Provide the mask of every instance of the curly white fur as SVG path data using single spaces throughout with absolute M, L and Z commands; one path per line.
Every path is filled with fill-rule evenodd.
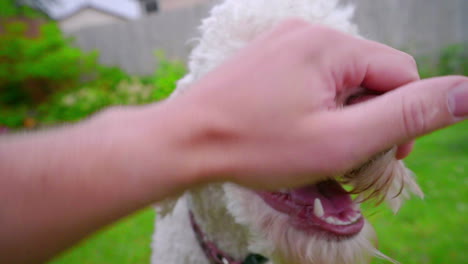
M 282 21 L 289 18 L 300 18 L 313 23 L 322 24 L 357 36 L 357 28 L 351 21 L 353 10 L 350 6 L 338 8 L 338 0 L 228 0 L 213 8 L 210 16 L 203 21 L 200 29 L 202 36 L 198 40 L 198 44 L 191 54 L 189 62 L 189 74 L 178 83 L 176 94 L 182 91 L 241 49 L 261 34 L 269 30 Z
M 386 258 L 372 246 L 376 241 L 373 229 L 367 221 L 360 234 L 348 240 L 334 241 L 306 234 L 291 227 L 287 222 L 287 217 L 271 208 L 258 196 L 249 190 L 232 184 L 216 184 L 188 192 L 178 200 L 176 206 L 168 206 L 159 212 L 153 246 L 154 250 L 152 260 L 152 264 L 207 264 L 208 261 L 201 250 L 190 226 L 187 210 L 192 210 L 197 220 L 209 239 L 216 242 L 220 249 L 241 260 L 251 252 L 259 253 L 269 258 L 272 264 L 347 264 L 368 263 L 373 255 Z M 189 59 L 189 73 L 179 82 L 175 95 L 183 91 L 261 34 L 287 18 L 301 18 L 312 23 L 319 23 L 358 36 L 357 28 L 351 21 L 353 11 L 352 7 L 338 7 L 338 0 L 226 0 L 213 9 L 210 16 L 204 20 L 200 28 L 201 36 Z M 396 212 L 411 191 L 422 197 L 421 191 L 402 162 L 395 159 L 394 148 L 358 170 L 343 177 L 346 182 L 354 187 L 360 194 L 363 200 L 370 198 L 386 199 Z

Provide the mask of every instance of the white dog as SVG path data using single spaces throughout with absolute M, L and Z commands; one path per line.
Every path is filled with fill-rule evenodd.
M 232 184 L 215 184 L 187 192 L 174 203 L 160 207 L 153 244 L 152 264 L 206 264 L 211 263 L 230 264 L 258 264 L 262 263 L 277 264 L 354 264 L 369 263 L 373 256 L 386 257 L 373 247 L 376 241 L 374 231 L 361 214 L 359 203 L 375 197 L 379 202 L 385 199 L 396 213 L 402 202 L 412 192 L 422 197 L 423 194 L 402 162 L 395 159 L 395 149 L 379 155 L 358 169 L 349 172 L 334 180 L 329 180 L 301 188 L 274 192 L 257 192 Z M 356 26 L 350 21 L 353 11 L 351 7 L 339 7 L 336 0 L 226 0 L 213 9 L 210 16 L 201 25 L 201 39 L 191 55 L 188 75 L 179 82 L 176 94 L 181 92 L 261 34 L 287 18 L 300 18 L 313 23 L 319 23 L 354 35 L 358 35 Z M 352 193 L 359 195 L 353 201 L 350 194 L 340 184 L 346 184 L 354 188 Z

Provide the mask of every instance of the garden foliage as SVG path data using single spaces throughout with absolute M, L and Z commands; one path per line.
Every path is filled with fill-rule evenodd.
M 85 53 L 72 45 L 72 40 L 62 34 L 56 22 L 48 20 L 44 14 L 25 7 L 13 6 L 13 0 L 0 1 L 0 126 L 15 128 L 32 127 L 80 120 L 105 107 L 113 105 L 144 104 L 164 99 L 174 90 L 176 83 L 186 72 L 182 63 L 170 61 L 160 52 L 155 53 L 159 64 L 153 76 L 141 77 L 130 76 L 118 68 L 99 65 L 97 52 Z M 452 74 L 468 75 L 468 54 L 464 45 L 452 45 L 443 50 L 436 60 L 423 58 L 418 61 L 422 77 L 427 77 Z
M 154 75 L 143 78 L 130 76 L 118 68 L 99 65 L 97 53 L 85 53 L 72 45 L 71 40 L 63 36 L 56 23 L 43 20 L 30 20 L 22 18 L 1 19 L 0 44 L 0 126 L 6 126 L 16 128 L 53 124 L 63 122 L 77 121 L 107 106 L 114 105 L 142 104 L 164 99 L 174 90 L 176 81 L 183 76 L 185 69 L 181 63 L 169 61 L 160 51 L 157 55 L 159 65 Z M 30 36 L 31 26 L 37 26 L 37 35 Z
M 82 79 L 92 74 L 96 66 L 96 54 L 86 54 L 70 45 L 70 40 L 64 37 L 55 23 L 21 19 L 10 19 L 0 22 L 4 32 L 0 35 L 0 103 L 7 106 L 30 105 L 36 105 L 45 101 L 50 95 L 59 90 L 78 85 Z M 37 27 L 38 32 L 37 36 L 31 36 L 32 32 L 30 27 Z
M 158 56 L 159 65 L 153 76 L 142 78 L 129 76 L 117 68 L 113 68 L 99 67 L 98 76 L 95 80 L 84 84 L 76 88 L 71 89 L 55 94 L 53 98 L 39 107 L 39 111 L 40 121 L 45 124 L 50 124 L 67 121 L 76 121 L 86 117 L 95 112 L 105 107 L 115 105 L 130 105 L 145 104 L 161 100 L 167 98 L 176 87 L 176 81 L 182 77 L 185 72 L 185 68 L 181 63 L 174 61 L 170 61 L 160 54 Z
M 20 17 L 35 18 L 43 18 L 47 17 L 45 13 L 41 12 L 26 5 L 21 4 L 21 0 L 0 0 L 0 18 L 15 17 L 22 16 Z M 31 0 L 30 2 L 35 4 L 35 6 L 40 7 L 45 7 L 47 1 L 48 2 L 53 3 L 57 0 Z
M 436 76 L 457 75 L 461 75 L 468 76 L 468 44 L 453 44 L 443 49 L 435 60 L 429 58 L 423 57 L 418 60 L 418 64 L 420 72 L 422 78 L 427 78 Z

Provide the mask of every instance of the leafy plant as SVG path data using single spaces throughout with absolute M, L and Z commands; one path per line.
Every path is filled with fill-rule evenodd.
M 162 52 L 158 51 L 156 54 L 159 64 L 155 73 L 153 77 L 153 83 L 156 89 L 154 91 L 152 95 L 152 99 L 156 101 L 161 100 L 166 98 L 173 92 L 176 87 L 176 82 L 183 77 L 186 71 L 185 67 L 181 62 L 175 61 L 171 61 L 166 58 Z
M 0 104 L 8 106 L 29 105 L 35 105 L 45 101 L 49 95 L 66 87 L 75 86 L 87 75 L 91 74 L 97 66 L 97 53 L 85 54 L 78 49 L 71 46 L 70 39 L 65 38 L 55 22 L 38 22 L 40 33 L 38 37 L 28 36 L 27 31 L 31 24 L 21 20 L 5 20 L 0 22 L 4 32 L 0 36 Z
M 86 117 L 95 112 L 105 107 L 112 105 L 130 105 L 147 103 L 151 101 L 152 86 L 143 84 L 140 80 L 134 78 L 129 80 L 123 80 L 114 87 L 107 87 L 102 85 L 103 81 L 101 80 L 94 82 L 76 89 L 71 90 L 56 94 L 50 101 L 42 105 L 39 109 L 39 118 L 42 123 L 55 123 L 67 121 L 76 121 Z
M 16 107 L 18 108 L 10 109 L 4 108 L 0 108 L 0 128 L 3 127 L 7 127 L 11 128 L 20 127 L 24 125 L 24 122 L 28 116 L 28 109 L 24 107 Z
M 441 51 L 439 56 L 435 59 L 431 59 L 427 57 L 421 57 L 418 61 L 421 77 L 426 78 L 435 76 L 454 75 L 468 75 L 468 44 L 455 44 L 446 47 Z
M 45 13 L 40 12 L 23 3 L 26 1 L 14 0 L 2 0 L 0 3 L 0 18 L 15 17 L 19 16 L 24 17 L 35 18 L 39 17 L 44 18 L 46 17 Z M 41 10 L 44 10 L 46 5 L 47 5 L 44 0 L 30 0 L 32 5 L 38 7 L 45 7 Z
M 80 87 L 57 93 L 52 99 L 40 106 L 39 111 L 39 118 L 42 123 L 54 123 L 66 121 L 76 121 L 86 117 L 95 112 L 105 107 L 113 105 L 133 105 L 150 103 L 167 98 L 172 93 L 176 86 L 176 81 L 184 75 L 185 69 L 182 63 L 168 60 L 162 53 L 158 53 L 159 63 L 154 75 L 144 81 L 142 78 L 130 77 L 117 68 L 100 67 L 96 79 Z
M 144 104 L 164 99 L 170 95 L 176 86 L 176 81 L 184 75 L 185 69 L 182 63 L 170 61 L 161 53 L 159 53 L 159 65 L 153 76 L 143 78 L 131 77 L 118 68 L 101 66 L 91 67 L 92 72 L 85 72 L 86 79 L 74 83 L 67 89 L 57 90 L 46 100 L 37 107 L 18 106 L 10 110 L 0 111 L 0 124 L 8 125 L 10 127 L 22 127 L 29 116 L 32 117 L 41 124 L 51 124 L 63 122 L 71 122 L 80 120 L 108 106 L 115 105 L 127 105 Z M 59 78 L 56 82 L 60 82 Z M 75 72 L 71 75 L 74 76 Z

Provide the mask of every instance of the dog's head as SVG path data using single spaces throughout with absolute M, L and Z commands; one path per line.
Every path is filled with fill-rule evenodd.
M 263 254 L 279 263 L 315 263 L 326 264 L 367 263 L 373 255 L 383 256 L 374 248 L 375 240 L 373 229 L 363 217 L 360 210 L 360 203 L 369 199 L 386 200 L 396 213 L 402 202 L 412 192 L 422 196 L 422 193 L 403 163 L 395 159 L 395 148 L 377 156 L 358 168 L 333 179 L 296 189 L 271 192 L 259 192 L 243 188 L 233 184 L 213 185 L 190 193 L 190 206 L 203 221 L 212 223 L 209 218 L 215 218 L 227 211 L 231 224 L 239 230 L 237 239 L 247 250 Z M 179 82 L 176 94 L 181 92 L 232 55 L 262 33 L 270 29 L 286 18 L 301 18 L 312 23 L 319 23 L 354 35 L 358 35 L 356 26 L 350 21 L 353 10 L 348 7 L 338 7 L 335 0 L 226 0 L 212 10 L 210 17 L 204 20 L 200 28 L 202 34 L 198 44 L 191 55 L 188 75 Z M 232 254 L 243 255 L 242 249 Z M 342 186 L 349 186 L 347 192 Z

